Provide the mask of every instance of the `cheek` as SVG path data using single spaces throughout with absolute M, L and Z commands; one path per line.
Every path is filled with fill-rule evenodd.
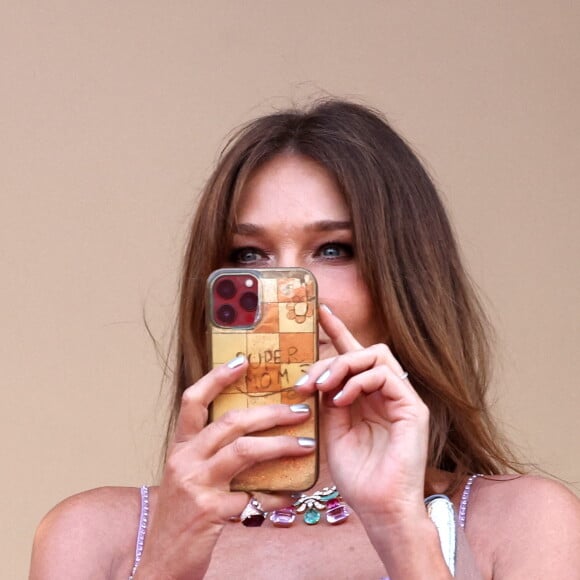
M 320 302 L 328 305 L 331 309 L 346 325 L 358 341 L 365 347 L 380 342 L 380 333 L 368 291 L 355 269 L 340 274 L 342 275 L 326 276 L 318 275 Z
M 346 298 L 340 302 L 337 308 L 336 313 L 343 321 L 357 340 L 364 347 L 366 347 L 379 342 L 379 332 L 374 318 L 370 301 L 366 292 L 360 292 L 355 295 L 351 295 L 350 299 Z

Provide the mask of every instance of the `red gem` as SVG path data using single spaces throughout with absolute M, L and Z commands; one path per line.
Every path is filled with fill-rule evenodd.
M 265 519 L 265 514 L 255 514 L 242 519 L 242 524 L 247 527 L 260 527 L 263 523 Z
M 265 512 L 261 509 L 261 505 L 256 498 L 252 497 L 250 501 L 246 506 L 243 511 L 240 517 L 243 525 L 247 527 L 257 527 L 261 526 L 264 521 L 266 516 Z

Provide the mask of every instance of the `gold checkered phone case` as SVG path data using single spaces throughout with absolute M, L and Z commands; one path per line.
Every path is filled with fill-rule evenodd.
M 317 295 L 316 281 L 312 273 L 300 268 L 266 269 L 221 269 L 211 274 L 208 280 L 207 307 L 209 350 L 213 368 L 243 354 L 249 358 L 249 368 L 245 376 L 222 392 L 214 401 L 210 410 L 210 420 L 216 420 L 230 409 L 245 409 L 256 405 L 308 403 L 312 411 L 308 420 L 300 425 L 276 427 L 252 435 L 286 435 L 318 438 L 318 396 L 302 397 L 292 387 L 318 357 Z M 318 476 L 318 451 L 304 457 L 278 459 L 261 463 L 239 474 L 232 482 L 232 490 L 302 491 L 314 486 Z

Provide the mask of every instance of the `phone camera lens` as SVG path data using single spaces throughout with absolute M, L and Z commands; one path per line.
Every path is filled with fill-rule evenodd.
M 219 296 L 224 299 L 228 300 L 234 297 L 236 293 L 236 287 L 233 281 L 229 279 L 220 280 L 216 286 L 216 291 Z
M 245 292 L 240 299 L 240 305 L 245 311 L 252 312 L 256 311 L 258 303 L 258 297 L 256 293 L 252 292 Z
M 216 315 L 217 320 L 223 324 L 227 325 L 231 324 L 235 321 L 236 317 L 236 311 L 230 304 L 225 304 L 218 308 Z

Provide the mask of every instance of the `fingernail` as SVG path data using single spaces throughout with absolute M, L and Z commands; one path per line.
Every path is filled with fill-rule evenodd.
M 299 387 L 305 384 L 309 378 L 308 374 L 305 374 L 299 378 L 295 383 L 294 385 L 295 387 Z
M 294 413 L 306 413 L 310 412 L 310 407 L 308 404 L 304 403 L 300 403 L 298 404 L 294 404 L 290 406 L 290 410 Z
M 230 369 L 234 369 L 240 366 L 244 363 L 246 359 L 244 355 L 238 355 L 238 356 L 228 362 L 227 365 Z
M 298 437 L 297 440 L 298 444 L 302 447 L 308 448 L 312 448 L 316 446 L 316 440 L 312 438 L 308 437 Z
M 319 385 L 323 384 L 329 378 L 330 374 L 330 370 L 328 368 L 325 372 L 320 375 L 316 381 L 316 384 Z
M 327 312 L 332 315 L 333 313 L 329 306 L 325 304 L 321 304 L 320 307 L 320 308 L 324 309 Z
M 341 390 L 333 397 L 333 401 L 337 401 L 343 394 L 344 392 L 345 391 Z

